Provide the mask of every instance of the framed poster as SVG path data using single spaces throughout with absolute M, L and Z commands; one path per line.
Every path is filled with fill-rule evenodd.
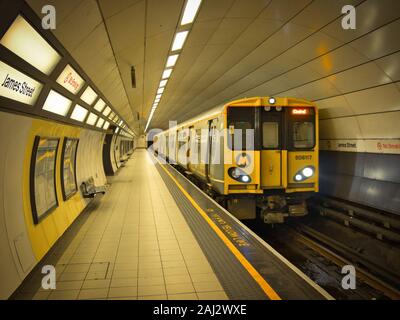
M 73 196 L 77 192 L 76 171 L 76 160 L 78 144 L 79 140 L 77 139 L 65 138 L 62 151 L 62 162 L 61 177 L 62 187 L 63 199 L 66 200 Z
M 48 138 L 36 136 L 32 153 L 30 173 L 30 192 L 32 211 L 34 223 L 37 224 L 46 216 L 59 206 L 56 193 L 56 180 L 55 176 L 56 166 L 56 162 L 59 139 L 57 138 Z

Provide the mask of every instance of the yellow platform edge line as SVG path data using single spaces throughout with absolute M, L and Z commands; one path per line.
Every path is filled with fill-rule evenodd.
M 187 192 L 181 185 L 163 165 L 156 159 L 161 167 L 168 175 L 174 182 L 185 196 L 202 216 L 219 237 L 247 271 L 258 284 L 267 296 L 272 300 L 282 300 L 280 296 L 276 292 L 251 264 L 242 254 L 232 243 L 227 237 L 215 224 L 212 220 L 206 213 L 197 203 Z

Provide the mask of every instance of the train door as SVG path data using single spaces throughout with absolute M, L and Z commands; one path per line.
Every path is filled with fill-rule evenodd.
M 214 157 L 212 156 L 216 157 L 215 152 L 219 152 L 219 150 L 213 150 L 216 148 L 217 140 L 216 142 L 217 135 L 216 137 L 217 123 L 218 119 L 208 120 L 208 131 L 207 152 L 206 163 L 205 168 L 207 180 L 210 181 L 210 177 L 213 175 L 213 160 L 215 161 Z
M 191 167 L 191 160 L 193 151 L 191 150 L 194 148 L 195 138 L 195 133 L 194 126 L 190 126 L 189 129 L 188 139 L 187 144 L 187 167 L 189 171 L 193 171 Z
M 284 180 L 282 176 L 282 172 L 285 168 L 284 163 L 286 163 L 286 152 L 283 151 L 283 128 L 284 110 L 278 111 L 275 108 L 271 109 L 263 108 L 261 111 L 261 126 L 260 124 L 262 142 L 261 147 L 261 171 L 261 188 L 280 188 L 284 187 Z

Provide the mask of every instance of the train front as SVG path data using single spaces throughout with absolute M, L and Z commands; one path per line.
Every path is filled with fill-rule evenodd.
M 228 198 L 228 209 L 238 217 L 243 219 L 254 218 L 258 211 L 265 223 L 282 223 L 288 217 L 295 217 L 307 215 L 306 199 L 318 190 L 318 112 L 316 107 L 313 103 L 300 99 L 263 97 L 238 100 L 225 106 L 226 125 L 225 164 L 225 193 Z

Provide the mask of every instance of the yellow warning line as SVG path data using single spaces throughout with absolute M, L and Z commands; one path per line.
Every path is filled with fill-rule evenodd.
M 268 297 L 272 300 L 281 300 L 281 298 L 267 282 L 258 272 L 251 264 L 242 254 L 232 243 L 227 237 L 215 224 L 212 220 L 206 213 L 188 193 L 181 185 L 173 176 L 157 159 L 161 167 L 175 183 L 181 191 L 196 209 L 220 238 L 229 249 L 258 284 Z

